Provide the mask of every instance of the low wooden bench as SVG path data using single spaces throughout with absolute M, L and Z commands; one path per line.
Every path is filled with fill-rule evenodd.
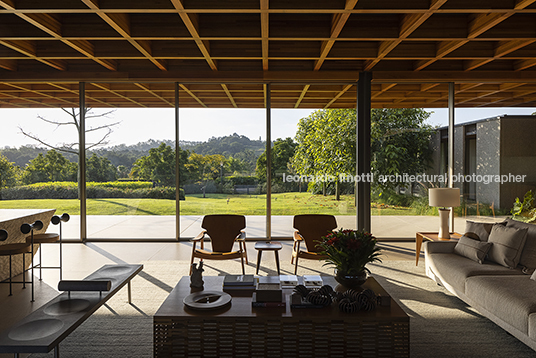
M 21 353 L 47 353 L 54 349 L 54 357 L 59 357 L 59 343 L 64 339 L 123 287 L 128 284 L 128 300 L 131 304 L 131 280 L 143 269 L 143 265 L 105 265 L 84 279 L 92 281 L 111 281 L 111 289 L 107 291 L 82 291 L 64 292 L 24 318 L 11 327 L 0 334 L 0 353 L 14 353 L 16 358 Z

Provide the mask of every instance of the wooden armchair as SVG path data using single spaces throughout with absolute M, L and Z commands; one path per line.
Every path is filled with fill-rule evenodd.
M 193 239 L 191 263 L 192 265 L 195 258 L 214 260 L 241 259 L 242 269 L 242 274 L 245 274 L 244 257 L 247 265 L 247 253 L 245 243 L 245 233 L 243 230 L 246 226 L 246 221 L 245 216 L 239 215 L 206 215 L 203 219 L 202 225 L 203 231 Z M 212 246 L 212 252 L 208 251 L 204 249 L 204 239 L 207 235 L 210 238 Z M 232 251 L 235 241 L 240 245 L 238 251 Z M 200 244 L 200 249 L 195 248 L 198 241 Z M 192 267 L 190 264 L 190 275 L 192 271 Z
M 316 246 L 321 237 L 326 235 L 333 230 L 337 228 L 336 218 L 332 215 L 314 214 L 305 214 L 303 215 L 295 215 L 294 218 L 293 226 L 296 230 L 293 236 L 294 241 L 291 262 L 295 264 L 295 269 L 294 274 L 297 274 L 298 260 L 300 258 L 318 260 L 326 258 L 324 255 L 320 254 L 320 249 Z M 305 251 L 300 249 L 300 243 L 305 242 L 306 249 Z

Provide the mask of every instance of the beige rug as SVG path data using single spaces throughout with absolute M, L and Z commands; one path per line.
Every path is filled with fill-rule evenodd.
M 369 265 L 376 278 L 397 301 L 410 316 L 411 344 L 411 357 L 535 357 L 536 353 L 487 319 L 481 316 L 471 308 L 426 277 L 423 266 L 416 267 L 412 261 L 387 261 L 380 265 Z M 133 305 L 128 305 L 126 288 L 119 292 L 104 306 L 60 344 L 60 357 L 123 357 L 128 358 L 152 356 L 152 317 L 181 277 L 188 274 L 188 263 L 183 261 L 144 261 L 144 270 L 132 281 Z M 217 275 L 241 272 L 239 261 L 205 261 L 205 275 Z M 331 274 L 332 270 L 324 267 L 318 262 L 304 260 L 297 274 Z M 259 274 L 275 274 L 275 265 L 271 266 L 269 260 L 263 260 L 263 268 Z M 293 269 L 290 263 L 282 262 L 282 274 L 291 274 Z M 251 262 L 245 273 L 255 274 L 255 265 Z M 33 354 L 32 357 L 53 357 L 52 352 L 48 354 Z

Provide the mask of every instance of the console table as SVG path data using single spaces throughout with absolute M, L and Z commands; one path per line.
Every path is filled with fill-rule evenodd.
M 293 290 L 284 290 L 287 296 L 287 304 L 285 308 L 251 308 L 251 294 L 231 293 L 233 297 L 230 305 L 216 310 L 193 310 L 183 306 L 183 299 L 195 290 L 189 287 L 189 277 L 185 276 L 179 282 L 153 317 L 154 333 L 154 357 L 267 357 L 302 357 L 306 358 L 323 357 L 409 357 L 409 316 L 391 299 L 391 306 L 379 306 L 371 312 L 360 311 L 352 314 L 340 312 L 336 304 L 320 309 L 290 309 L 288 296 Z M 224 276 L 204 277 L 205 290 L 221 290 Z M 372 276 L 363 286 L 379 294 L 387 294 Z M 337 284 L 333 277 L 323 277 L 324 283 L 335 287 Z

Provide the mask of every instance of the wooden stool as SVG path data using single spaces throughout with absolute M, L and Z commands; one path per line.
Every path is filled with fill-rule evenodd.
M 279 262 L 278 251 L 282 249 L 282 244 L 279 242 L 268 241 L 266 242 L 256 242 L 255 245 L 255 249 L 258 250 L 256 275 L 257 274 L 258 275 L 262 253 L 264 250 L 269 251 L 274 251 L 277 270 L 278 276 L 280 273 L 280 267 Z
M 33 265 L 33 257 L 32 262 L 33 268 L 39 268 L 40 275 L 39 280 L 42 280 L 42 269 L 60 269 L 60 280 L 62 280 L 62 249 L 61 244 L 60 235 L 55 233 L 45 233 L 41 234 L 33 234 L 33 240 L 34 244 L 39 244 L 39 264 Z M 44 267 L 42 264 L 42 255 L 41 244 L 46 243 L 55 243 L 59 241 L 60 249 L 60 260 L 59 267 Z M 29 244 L 31 243 L 31 236 L 26 238 L 26 243 Z
M 25 253 L 32 253 L 32 248 L 30 243 L 13 243 L 11 244 L 0 245 L 0 256 L 9 256 L 9 282 L 0 282 L 3 283 L 9 283 L 10 291 L 9 296 L 12 296 L 12 283 L 22 283 L 24 288 L 26 288 L 25 274 L 27 270 L 25 268 Z M 23 262 L 23 272 L 22 270 L 23 281 L 12 281 L 12 255 L 22 254 Z M 4 230 L 0 230 L 0 241 L 3 241 L 7 239 L 7 232 Z M 32 276 L 32 281 L 30 282 L 33 286 L 33 274 Z

